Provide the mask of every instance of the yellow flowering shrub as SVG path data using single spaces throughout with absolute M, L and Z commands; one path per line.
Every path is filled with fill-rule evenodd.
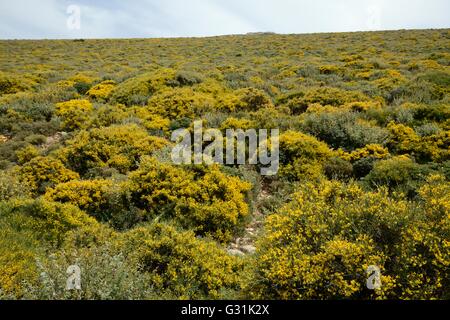
M 232 117 L 229 117 L 221 124 L 220 128 L 221 130 L 232 129 L 240 129 L 245 130 L 255 128 L 255 122 L 251 120 L 247 119 L 240 119 Z
M 450 185 L 447 181 L 443 175 L 432 174 L 427 179 L 427 183 L 419 189 L 418 193 L 425 203 L 425 209 L 426 207 L 425 215 L 433 218 L 437 218 L 440 223 L 444 226 L 448 227 L 450 221 L 447 219 L 450 218 L 450 200 L 448 196 L 450 193 Z
M 298 35 L 262 33 L 209 38 L 0 41 L 0 299 L 209 299 L 213 298 L 314 299 L 450 299 L 449 283 L 450 76 L 449 29 Z M 171 162 L 171 134 L 182 127 L 193 133 L 193 119 L 202 121 L 203 128 L 232 129 L 280 129 L 280 169 L 275 176 L 261 176 L 262 165 L 176 165 Z M 77 263 L 82 269 L 82 290 L 65 290 L 67 266 Z M 372 291 L 366 288 L 367 267 L 373 263 L 381 269 L 381 289 Z M 257 150 L 261 152 L 268 140 Z
M 389 153 L 388 149 L 378 144 L 369 144 L 362 148 L 357 149 L 349 153 L 345 152 L 341 149 L 338 150 L 339 154 L 341 158 L 347 161 L 353 162 L 359 160 L 363 158 L 367 158 L 369 157 L 377 159 L 383 159 L 388 157 Z
M 97 227 L 98 223 L 92 218 L 75 206 L 68 204 L 63 204 L 41 199 L 33 200 L 29 199 L 23 200 L 14 200 L 4 203 L 3 212 L 4 216 L 15 216 L 10 220 L 15 222 L 14 226 L 33 231 L 37 239 L 48 241 L 55 244 L 62 244 L 65 240 L 66 233 L 74 229 L 81 228 L 88 228 Z
M 19 164 L 23 164 L 30 161 L 32 159 L 40 155 L 39 149 L 32 145 L 29 145 L 25 147 L 17 151 L 16 150 L 16 154 L 17 160 Z
M 391 240 L 383 237 L 395 232 L 408 213 L 407 203 L 400 201 L 393 206 L 392 200 L 388 199 L 385 192 L 367 193 L 355 184 L 345 185 L 338 182 L 323 182 L 317 185 L 309 183 L 302 186 L 293 196 L 293 200 L 277 213 L 266 218 L 265 233 L 258 244 L 258 254 L 255 272 L 248 285 L 247 289 L 254 298 L 264 297 L 271 299 L 303 299 L 318 298 L 322 299 L 383 297 L 395 284 L 395 278 L 385 272 L 386 255 L 381 248 Z M 366 268 L 370 265 L 378 265 L 382 271 L 382 289 L 372 292 L 366 289 Z
M 36 255 L 34 248 L 38 247 L 38 242 L 29 231 L 16 231 L 12 227 L 5 223 L 4 219 L 0 219 L 0 290 L 4 293 L 19 297 L 23 296 L 23 282 L 25 281 L 30 284 L 36 282 L 38 277 L 37 269 L 35 261 Z M 3 209 L 2 204 L 0 204 L 0 208 Z
M 70 101 L 58 103 L 56 105 L 56 114 L 62 118 L 63 122 L 62 124 L 64 129 L 73 130 L 86 127 L 90 114 L 94 110 L 91 102 L 87 100 L 70 100 Z
M 141 123 L 147 130 L 154 131 L 160 131 L 165 133 L 168 132 L 171 120 L 153 112 L 146 107 L 133 107 L 128 109 L 128 115 L 131 117 L 136 117 L 140 119 Z
M 387 127 L 390 133 L 388 142 L 388 146 L 396 152 L 402 154 L 408 153 L 415 156 L 418 161 L 425 162 L 434 161 L 438 162 L 447 160 L 449 158 L 450 134 L 448 131 L 443 131 L 433 135 L 427 136 L 422 138 L 417 135 L 415 131 L 411 128 L 402 124 L 395 124 L 394 122 L 390 122 Z
M 425 201 L 418 206 L 407 201 L 401 195 L 393 194 L 391 198 L 385 189 L 367 193 L 355 183 L 323 182 L 317 185 L 305 184 L 293 195 L 293 200 L 277 213 L 267 218 L 264 235 L 258 245 L 258 253 L 254 274 L 247 286 L 247 290 L 256 298 L 291 299 L 382 298 L 401 297 L 414 299 L 448 297 L 449 291 L 448 267 L 450 263 L 449 228 L 449 206 L 448 199 L 449 186 L 441 176 L 429 177 L 428 183 L 418 191 Z M 369 265 L 377 265 L 381 271 L 381 288 L 376 290 L 366 290 L 366 270 Z
M 405 299 L 448 299 L 450 295 L 450 280 L 448 276 L 450 268 L 450 203 L 448 195 L 450 194 L 450 186 L 443 176 L 433 175 L 427 179 L 427 183 L 419 189 L 419 194 L 423 202 L 422 210 L 417 215 L 418 222 L 411 225 L 404 230 L 402 242 L 398 246 L 398 263 L 396 271 L 403 290 L 398 291 L 398 297 Z
M 113 90 L 115 88 L 116 84 L 114 81 L 110 80 L 106 80 L 94 86 L 87 91 L 87 95 L 92 98 L 102 101 L 106 101 Z
M 61 246 L 67 239 L 68 234 L 73 231 L 85 229 L 94 232 L 99 227 L 95 220 L 91 218 L 74 206 L 55 203 L 40 199 L 36 200 L 12 200 L 5 202 L 0 202 L 0 244 L 0 289 L 5 293 L 12 294 L 17 297 L 21 297 L 25 292 L 24 281 L 29 285 L 37 283 L 39 276 L 37 263 L 47 258 L 44 250 L 45 246 L 53 248 Z
M 47 188 L 54 186 L 59 183 L 65 182 L 79 178 L 79 174 L 66 168 L 60 160 L 48 157 L 38 156 L 26 163 L 17 170 L 21 181 L 35 194 L 40 193 L 44 193 Z
M 431 161 L 440 162 L 447 161 L 450 157 L 450 131 L 446 130 L 433 135 L 422 138 L 420 143 L 414 151 L 414 152 L 422 162 L 426 162 Z
M 172 69 L 163 68 L 155 71 L 156 72 L 145 73 L 129 79 L 121 83 L 114 88 L 111 93 L 111 99 L 116 102 L 126 104 L 124 105 L 130 106 L 135 104 L 139 104 L 146 101 L 150 96 L 162 89 L 166 88 L 170 81 L 174 79 L 176 71 Z
M 323 172 L 323 163 L 332 156 L 332 152 L 326 144 L 309 135 L 294 131 L 288 131 L 280 135 L 280 167 L 279 174 L 293 180 L 299 180 L 314 179 L 320 177 Z
M 231 92 L 225 92 L 220 94 L 217 98 L 217 107 L 219 110 L 223 110 L 230 111 L 232 112 L 236 110 L 236 107 L 239 103 L 239 98 L 235 93 Z
M 128 108 L 123 105 L 120 104 L 116 105 L 102 105 L 97 108 L 91 113 L 90 118 L 88 122 L 88 126 L 84 129 L 92 128 L 107 127 L 116 124 L 121 123 L 130 116 L 128 113 Z
M 390 133 L 389 141 L 389 145 L 397 151 L 400 152 L 409 152 L 414 149 L 414 146 L 419 143 L 420 139 L 413 129 L 409 127 L 402 124 L 397 124 L 393 122 L 390 122 L 387 127 Z
M 146 210 L 152 215 L 161 215 L 174 218 L 184 226 L 190 228 L 198 234 L 203 235 L 209 235 L 223 242 L 229 241 L 235 232 L 242 224 L 244 219 L 250 213 L 246 201 L 246 196 L 252 185 L 235 177 L 228 176 L 221 172 L 217 165 L 206 167 L 183 168 L 166 163 L 159 162 L 154 158 L 145 158 L 141 164 L 139 169 L 130 174 L 130 184 L 129 189 L 132 195 L 134 203 Z
M 7 94 L 13 94 L 31 89 L 36 83 L 28 77 L 19 77 L 16 75 L 0 71 L 0 95 Z
M 186 117 L 191 118 L 201 113 L 212 110 L 212 107 L 214 103 L 214 99 L 210 96 L 205 94 L 196 92 L 191 87 L 184 87 L 180 88 L 173 88 L 162 91 L 160 94 L 153 95 L 148 101 L 148 105 L 151 111 L 164 117 L 172 119 L 182 118 Z
M 239 258 L 227 255 L 216 243 L 206 240 L 198 239 L 192 231 L 179 231 L 171 225 L 159 223 L 155 223 L 145 227 L 140 227 L 128 232 L 125 236 L 124 245 L 128 250 L 130 258 L 137 260 L 142 270 L 150 276 L 150 285 L 164 292 L 170 292 L 180 299 L 220 298 L 221 291 L 239 288 L 240 282 L 240 273 L 243 268 L 243 263 Z
M 142 128 L 134 124 L 128 125 L 115 125 L 103 128 L 95 128 L 89 131 L 81 131 L 72 139 L 68 140 L 64 149 L 59 152 L 59 156 L 73 168 L 78 172 L 84 174 L 88 169 L 99 167 L 112 167 L 124 173 L 133 168 L 137 167 L 140 157 L 144 155 L 148 155 L 164 146 L 168 145 L 168 141 L 162 138 L 151 136 Z
M 97 79 L 94 75 L 90 73 L 82 72 L 83 73 L 78 73 L 68 78 L 67 81 L 71 82 L 74 84 L 78 83 L 82 83 L 91 84 L 98 80 Z
M 217 109 L 229 112 L 237 112 L 241 111 L 254 112 L 260 110 L 264 111 L 274 106 L 271 99 L 263 90 L 251 87 L 243 88 L 232 91 L 220 88 L 215 92 L 216 104 Z
M 52 188 L 47 190 L 44 197 L 50 201 L 65 203 L 69 203 L 77 206 L 82 210 L 99 219 L 105 218 L 108 203 L 106 196 L 113 186 L 113 182 L 110 180 L 73 180 L 68 182 L 59 184 Z
M 399 72 L 396 70 L 392 70 L 390 69 L 385 71 L 383 75 L 379 78 L 375 80 L 371 81 L 372 83 L 382 90 L 391 90 L 407 82 L 406 78 Z
M 369 70 L 367 71 L 357 72 L 355 75 L 356 78 L 361 79 L 368 80 L 374 75 L 374 71 L 373 70 Z

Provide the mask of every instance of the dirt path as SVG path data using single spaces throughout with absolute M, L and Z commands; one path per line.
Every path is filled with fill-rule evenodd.
M 254 210 L 251 216 L 251 220 L 245 229 L 243 236 L 235 238 L 229 245 L 227 249 L 228 253 L 233 255 L 242 256 L 255 253 L 256 250 L 255 243 L 259 235 L 262 230 L 264 221 L 264 215 L 260 212 L 259 207 L 261 201 L 269 197 L 269 193 L 261 187 L 261 190 L 257 197 Z

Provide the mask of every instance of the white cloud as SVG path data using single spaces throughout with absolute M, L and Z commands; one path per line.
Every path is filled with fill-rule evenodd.
M 89 1 L 85 0 L 18 0 L 10 1 L 0 0 L 0 38 L 84 38 L 197 36 L 244 33 L 252 31 L 272 31 L 282 33 L 299 33 L 366 30 L 373 29 L 449 28 L 450 3 L 446 0 L 399 0 L 395 1 L 383 0 L 317 0 L 313 1 L 293 0 L 137 0 L 130 1 L 108 0 Z M 81 30 L 69 30 L 66 25 L 67 16 L 66 9 L 69 4 L 79 5 L 81 9 Z

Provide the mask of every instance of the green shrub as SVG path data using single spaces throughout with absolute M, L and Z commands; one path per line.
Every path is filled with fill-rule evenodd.
M 262 108 L 267 108 L 272 106 L 272 102 L 269 96 L 263 91 L 259 89 L 251 88 L 244 88 L 235 91 L 234 94 L 238 97 L 238 101 L 236 107 L 235 105 L 235 110 L 240 111 L 256 111 Z
M 383 144 L 387 138 L 388 134 L 385 129 L 358 120 L 358 115 L 353 112 L 325 112 L 321 113 L 308 113 L 303 116 L 302 129 L 308 133 L 326 142 L 333 148 L 343 148 L 347 150 L 353 150 L 357 148 L 361 148 L 369 144 Z
M 16 174 L 11 170 L 0 170 L 0 201 L 8 200 L 12 198 L 18 198 L 30 196 L 30 193 L 27 187 L 21 183 Z
M 440 100 L 444 97 L 444 91 L 438 86 L 429 82 L 425 81 L 419 81 L 415 80 L 394 89 L 387 94 L 386 99 L 389 103 L 397 103 L 408 102 L 430 104 L 436 102 Z
M 389 189 L 403 192 L 409 196 L 414 196 L 416 191 L 424 182 L 427 176 L 430 172 L 427 168 L 416 163 L 407 156 L 400 156 L 389 159 L 380 161 L 374 164 L 373 170 L 364 178 L 364 181 L 373 188 L 384 186 L 388 187 Z
M 440 71 L 433 71 L 422 75 L 419 75 L 418 78 L 420 80 L 424 80 L 432 83 L 446 88 L 450 87 L 450 74 L 446 72 Z
M 39 280 L 30 285 L 26 286 L 26 291 L 23 298 L 27 299 L 50 300 L 129 300 L 160 299 L 162 294 L 156 295 L 150 284 L 150 277 L 144 273 L 140 272 L 137 265 L 131 263 L 123 254 L 106 246 L 91 247 L 57 252 L 38 264 Z M 74 265 L 80 267 L 81 290 L 66 290 L 68 276 L 67 271 L 68 267 Z M 171 298 L 169 295 L 164 298 Z
M 203 82 L 204 78 L 205 77 L 201 74 L 196 72 L 190 71 L 178 71 L 175 76 L 175 81 L 171 84 L 175 86 L 192 86 L 199 83 Z
M 33 134 L 31 135 L 30 135 L 25 138 L 25 142 L 27 142 L 33 145 L 37 145 L 36 146 L 44 144 L 46 142 L 47 138 L 46 136 L 39 134 Z
M 353 176 L 353 166 L 350 162 L 337 157 L 332 157 L 324 166 L 324 172 L 328 179 L 335 179 L 347 181 L 348 180 Z
M 427 120 L 441 122 L 445 121 L 450 119 L 450 107 L 445 104 L 430 104 L 432 105 L 426 104 L 428 105 L 419 105 L 414 111 L 414 118 L 418 120 Z
M 91 84 L 84 82 L 76 82 L 74 86 L 75 90 L 80 94 L 84 95 L 88 92 L 91 87 Z
M 320 104 L 324 106 L 329 105 L 338 107 L 350 102 L 359 101 L 367 101 L 370 99 L 361 92 L 353 91 L 347 91 L 330 87 L 326 87 L 324 88 L 315 88 L 305 91 L 291 93 L 278 99 L 278 104 L 282 104 L 290 108 L 293 114 L 300 114 L 307 110 L 308 107 L 313 104 Z
M 421 137 L 427 137 L 432 136 L 438 134 L 441 130 L 439 126 L 435 123 L 426 123 L 422 125 L 414 128 L 414 131 Z
M 357 160 L 352 164 L 353 168 L 353 172 L 355 176 L 355 178 L 362 178 L 368 175 L 372 170 L 376 161 L 380 160 L 379 159 L 372 157 L 366 157 Z

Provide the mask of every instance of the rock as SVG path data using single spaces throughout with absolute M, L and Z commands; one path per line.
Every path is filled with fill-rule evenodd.
M 256 248 L 252 245 L 246 245 L 241 247 L 241 250 L 246 253 L 252 254 L 256 252 Z
M 244 256 L 244 253 L 241 251 L 237 249 L 229 249 L 227 250 L 228 254 L 236 256 Z
M 239 245 L 244 245 L 249 242 L 251 241 L 251 239 L 247 237 L 242 237 L 244 238 L 240 238 L 236 239 L 236 243 Z

